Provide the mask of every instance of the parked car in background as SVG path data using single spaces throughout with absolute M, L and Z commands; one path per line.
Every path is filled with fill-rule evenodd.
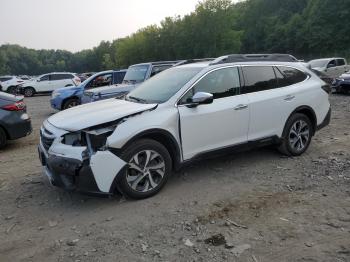
M 350 72 L 346 72 L 348 73 L 343 74 L 339 77 L 335 79 L 334 80 L 332 83 L 332 90 L 337 93 L 339 93 L 350 94 Z
M 125 95 L 138 86 L 143 82 L 157 74 L 171 67 L 180 61 L 162 61 L 160 62 L 154 62 L 138 64 L 130 66 L 127 71 L 123 81 L 121 85 L 115 85 L 107 86 L 99 88 L 92 89 L 85 91 L 83 95 L 81 100 L 82 104 L 110 98 L 115 97 L 121 97 Z
M 81 98 L 84 91 L 95 88 L 103 86 L 107 86 L 114 85 L 122 83 L 127 70 L 111 71 L 105 71 L 97 73 L 93 75 L 81 84 L 77 86 L 65 87 L 57 89 L 52 93 L 50 103 L 51 103 L 51 107 L 57 110 L 64 110 L 81 104 Z
M 23 100 L 23 96 L 15 96 L 11 94 L 7 94 L 3 92 L 0 92 L 0 148 L 4 147 L 8 140 L 13 140 L 21 138 L 26 136 L 30 134 L 32 130 L 31 122 L 29 117 L 26 111 L 26 106 Z
M 350 66 L 347 63 L 346 59 L 342 58 L 325 58 L 323 59 L 318 59 L 309 61 L 309 64 L 311 68 L 324 73 L 329 77 L 334 78 L 338 77 L 342 74 L 350 70 Z
M 19 86 L 19 92 L 27 97 L 31 97 L 36 94 L 43 93 L 50 93 L 55 90 L 62 87 L 73 86 L 78 86 L 81 82 L 80 78 L 76 76 L 77 75 L 73 73 L 61 72 L 50 73 L 42 75 L 35 79 L 33 79 L 24 83 Z
M 46 173 L 52 184 L 70 190 L 77 190 L 103 194 L 112 194 L 118 191 L 129 197 L 139 199 L 149 197 L 159 192 L 166 183 L 172 171 L 191 161 L 225 152 L 256 146 L 276 145 L 281 153 L 290 156 L 301 156 L 308 148 L 315 133 L 330 123 L 331 111 L 328 93 L 324 90 L 325 83 L 311 71 L 299 63 L 291 62 L 288 56 L 276 55 L 252 58 L 242 55 L 229 55 L 210 62 L 204 62 L 173 67 L 146 81 L 132 91 L 123 99 L 111 99 L 81 106 L 64 111 L 50 117 L 43 123 L 39 148 L 39 157 Z
M 334 78 L 329 77 L 329 76 L 324 73 L 314 69 L 311 69 L 311 71 L 315 73 L 318 77 L 328 84 L 331 85 L 333 82 Z
M 0 79 L 0 91 L 7 92 L 7 93 L 16 94 L 19 85 L 25 82 L 24 80 L 15 76 L 1 76 Z

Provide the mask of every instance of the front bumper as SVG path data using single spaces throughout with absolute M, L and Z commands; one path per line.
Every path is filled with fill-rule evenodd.
M 61 110 L 62 106 L 62 99 L 59 97 L 52 98 L 51 96 L 50 100 L 50 104 L 53 109 L 57 110 Z
M 38 148 L 39 157 L 45 173 L 52 185 L 62 188 L 68 191 L 76 191 L 96 195 L 112 195 L 116 190 L 116 185 L 118 176 L 124 169 L 126 163 L 109 151 L 100 151 L 96 152 L 91 156 L 84 159 L 82 158 L 81 154 L 77 154 L 78 150 L 74 147 L 62 144 L 56 141 L 52 145 L 47 151 L 42 142 L 41 138 Z

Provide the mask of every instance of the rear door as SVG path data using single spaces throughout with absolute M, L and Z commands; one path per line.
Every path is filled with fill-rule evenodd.
M 344 73 L 345 73 L 349 70 L 348 69 L 346 65 L 346 60 L 342 58 L 338 58 L 340 59 L 336 59 L 336 61 L 338 69 L 339 73 L 338 71 L 339 75 L 337 77 Z
M 249 117 L 249 108 L 247 107 L 248 101 L 246 95 L 240 95 L 240 79 L 237 67 L 228 67 L 210 72 L 197 82 L 182 98 L 178 104 L 180 119 L 181 136 L 184 159 L 187 160 L 199 154 L 210 151 L 246 142 L 248 129 Z M 205 92 L 213 94 L 214 100 L 212 104 L 202 105 L 193 108 L 186 106 L 189 104 L 192 97 L 196 92 Z
M 277 136 L 281 136 L 286 122 L 290 115 L 298 106 L 301 94 L 300 86 L 298 84 L 308 78 L 306 74 L 294 68 L 286 66 L 242 66 L 245 82 L 242 92 L 248 95 L 250 111 L 250 120 L 248 136 L 248 141 L 254 141 Z
M 325 72 L 329 77 L 334 78 L 338 77 L 340 74 L 341 76 L 341 74 L 337 65 L 337 63 L 335 59 L 334 59 L 329 62 L 328 61 L 327 68 L 325 71 Z

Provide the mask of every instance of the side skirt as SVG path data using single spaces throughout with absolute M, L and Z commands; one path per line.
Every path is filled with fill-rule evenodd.
M 244 143 L 213 150 L 201 153 L 188 160 L 184 161 L 181 165 L 179 169 L 180 169 L 194 162 L 200 161 L 202 160 L 216 158 L 218 157 L 236 153 L 248 151 L 252 149 L 257 148 L 263 147 L 271 145 L 277 145 L 281 143 L 283 141 L 277 136 L 271 136 L 273 137 L 269 137 Z

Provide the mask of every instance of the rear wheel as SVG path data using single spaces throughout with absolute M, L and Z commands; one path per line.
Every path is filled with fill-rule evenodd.
M 128 197 L 136 199 L 142 199 L 150 197 L 158 193 L 167 181 L 172 169 L 172 163 L 170 155 L 167 149 L 161 144 L 156 141 L 149 139 L 143 139 L 135 142 L 121 154 L 121 158 L 128 163 L 128 165 L 124 172 L 121 174 L 118 180 L 118 188 L 122 193 Z
M 7 137 L 5 132 L 3 128 L 0 127 L 0 149 L 4 147 L 6 145 L 7 141 Z
M 279 151 L 284 154 L 290 156 L 298 156 L 304 153 L 308 148 L 311 142 L 312 137 L 313 133 L 313 129 L 312 124 L 309 118 L 303 114 L 297 113 L 289 118 L 284 129 L 283 134 L 282 142 L 279 148 Z
M 33 97 L 35 93 L 35 92 L 34 88 L 30 87 L 26 87 L 24 90 L 24 96 L 27 97 Z
M 64 102 L 62 109 L 63 107 L 63 111 L 64 110 L 77 106 L 80 104 L 78 99 L 68 99 L 68 100 Z

